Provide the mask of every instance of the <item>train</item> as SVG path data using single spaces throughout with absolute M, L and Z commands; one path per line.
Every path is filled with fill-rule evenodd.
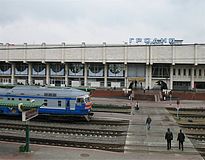
M 61 88 L 56 88 L 43 86 L 15 86 L 11 88 L 0 88 L 0 101 L 3 100 L 3 101 L 12 102 L 16 101 L 20 103 L 31 101 L 39 102 L 43 104 L 38 110 L 38 114 L 41 115 L 48 115 L 67 116 L 71 116 L 84 117 L 87 121 L 91 121 L 90 120 L 93 115 L 92 108 L 93 104 L 91 100 L 90 101 L 90 97 L 89 93 L 82 90 L 67 87 Z M 14 106 L 15 107 L 1 106 L 0 107 L 0 114 L 9 115 L 18 115 L 22 114 L 18 107 Z

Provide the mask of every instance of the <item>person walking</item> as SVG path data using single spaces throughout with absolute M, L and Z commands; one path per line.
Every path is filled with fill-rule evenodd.
M 139 110 L 139 102 L 138 101 L 136 102 L 134 108 L 135 106 L 135 110 Z
M 173 139 L 173 135 L 171 131 L 170 132 L 170 128 L 168 128 L 166 134 L 165 133 L 165 138 L 167 141 L 167 150 L 171 149 L 171 142 Z
M 152 122 L 151 116 L 150 118 L 149 114 L 146 120 L 146 125 L 148 130 L 150 130 L 151 124 L 151 120 Z
M 179 151 L 181 148 L 183 152 L 183 143 L 185 140 L 185 136 L 181 129 L 180 128 L 180 133 L 179 131 L 177 141 L 179 141 Z

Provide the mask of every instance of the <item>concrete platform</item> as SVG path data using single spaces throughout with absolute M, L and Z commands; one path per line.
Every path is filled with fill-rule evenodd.
M 184 151 L 178 150 L 178 143 L 176 139 L 177 134 L 180 129 L 174 120 L 169 114 L 164 107 L 168 105 L 167 103 L 163 102 L 154 103 L 146 102 L 140 102 L 140 109 L 136 113 L 133 109 L 133 115 L 126 115 L 125 117 L 130 119 L 130 123 L 128 131 L 128 135 L 126 139 L 125 152 L 123 153 L 118 153 L 103 151 L 84 149 L 72 148 L 56 147 L 40 145 L 31 145 L 32 152 L 28 153 L 18 153 L 18 147 L 22 144 L 16 143 L 12 143 L 0 142 L 0 159 L 17 159 L 21 160 L 36 159 L 61 159 L 84 160 L 98 159 L 101 160 L 132 160 L 136 159 L 141 160 L 191 160 L 204 160 L 195 149 L 189 139 L 186 137 L 184 145 Z M 172 143 L 172 149 L 167 152 L 166 145 L 166 141 L 164 137 L 167 128 L 170 128 L 174 135 L 174 139 Z M 131 101 L 124 100 L 100 99 L 101 102 L 110 103 L 128 103 Z M 151 128 L 149 131 L 145 128 L 145 123 L 148 113 L 152 119 Z

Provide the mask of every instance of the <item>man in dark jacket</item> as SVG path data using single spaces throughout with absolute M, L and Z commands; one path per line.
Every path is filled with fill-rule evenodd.
M 178 134 L 177 142 L 178 140 L 179 142 L 179 149 L 182 149 L 183 152 L 183 143 L 185 139 L 185 137 L 184 132 L 183 134 L 181 128 L 180 131 Z
M 146 120 L 147 129 L 150 130 L 151 122 L 152 120 L 148 114 L 148 116 Z
M 166 134 L 165 133 L 165 138 L 167 141 L 167 150 L 171 149 L 171 142 L 173 139 L 173 135 L 169 128 L 168 127 Z

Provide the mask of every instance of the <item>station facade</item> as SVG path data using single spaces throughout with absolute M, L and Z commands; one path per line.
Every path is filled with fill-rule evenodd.
M 103 87 L 128 88 L 131 82 L 138 88 L 149 89 L 155 88 L 158 81 L 162 81 L 166 83 L 169 89 L 185 90 L 200 89 L 205 89 L 205 44 L 186 44 L 164 45 L 130 45 L 126 43 L 121 45 L 109 45 L 105 43 L 96 45 L 87 44 L 83 43 L 79 45 L 68 45 L 64 43 L 57 45 L 50 45 L 43 43 L 40 45 L 30 45 L 26 44 L 22 45 L 0 44 L 0 84 L 21 84 L 38 85 L 67 86 Z

